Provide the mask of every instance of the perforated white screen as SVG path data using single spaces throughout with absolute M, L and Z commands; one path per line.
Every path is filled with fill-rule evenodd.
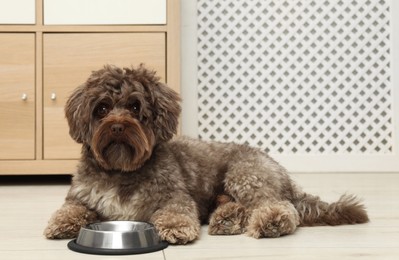
M 197 0 L 198 14 L 198 79 L 199 137 L 206 140 L 232 141 L 254 145 L 272 153 L 289 154 L 391 154 L 393 142 L 391 66 L 391 54 L 390 1 L 380 0 L 229 0 Z

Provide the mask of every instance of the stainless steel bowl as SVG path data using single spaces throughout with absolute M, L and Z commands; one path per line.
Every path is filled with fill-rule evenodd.
M 82 227 L 76 240 L 69 242 L 68 246 L 71 250 L 83 253 L 96 254 L 135 254 L 152 252 L 164 249 L 168 246 L 167 242 L 161 241 L 155 228 L 153 225 L 145 222 L 123 221 L 110 221 L 106 222 L 93 223 L 85 227 Z

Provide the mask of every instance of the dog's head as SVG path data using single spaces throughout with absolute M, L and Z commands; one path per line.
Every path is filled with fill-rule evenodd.
M 155 145 L 170 140 L 177 130 L 178 120 L 181 109 L 179 103 L 180 99 L 177 93 L 165 85 L 161 83 L 153 71 L 147 70 L 142 64 L 137 68 L 121 68 L 107 65 L 103 69 L 93 72 L 86 83 L 76 89 L 70 97 L 66 104 L 65 111 L 70 130 L 71 137 L 76 141 L 90 147 L 97 162 L 106 170 L 132 171 L 140 167 L 150 156 Z

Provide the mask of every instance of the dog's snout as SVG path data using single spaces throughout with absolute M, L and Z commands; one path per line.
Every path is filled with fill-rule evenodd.
M 113 135 L 119 135 L 123 133 L 125 129 L 125 126 L 122 124 L 117 123 L 112 125 L 111 126 L 111 131 Z

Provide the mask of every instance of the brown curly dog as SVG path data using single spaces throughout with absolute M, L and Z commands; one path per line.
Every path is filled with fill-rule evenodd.
M 44 233 L 47 238 L 72 238 L 77 236 L 80 227 L 96 221 L 111 220 L 131 220 L 151 222 L 155 225 L 162 239 L 178 244 L 185 244 L 199 238 L 201 223 L 209 223 L 209 234 L 224 235 L 246 233 L 254 238 L 277 237 L 293 233 L 298 226 L 354 224 L 368 222 L 368 217 L 363 205 L 354 196 L 344 195 L 336 202 L 331 204 L 321 201 L 318 197 L 304 193 L 290 178 L 285 169 L 264 152 L 247 146 L 230 143 L 208 142 L 180 137 L 172 138 L 176 133 L 181 109 L 178 94 L 159 81 L 155 73 L 142 66 L 135 68 L 118 68 L 110 65 L 92 73 L 86 83 L 77 88 L 67 102 L 65 110 L 72 138 L 82 145 L 82 156 L 64 204 L 52 217 Z

